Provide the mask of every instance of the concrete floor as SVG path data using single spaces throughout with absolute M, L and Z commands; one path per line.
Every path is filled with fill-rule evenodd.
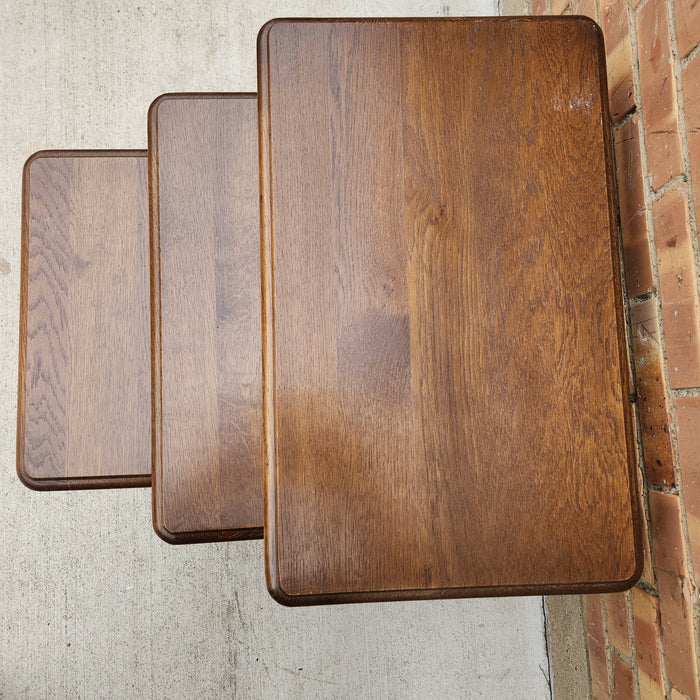
M 146 148 L 146 110 L 155 96 L 168 91 L 255 91 L 255 39 L 258 28 L 272 16 L 496 14 L 495 0 L 327 3 L 303 1 L 243 3 L 195 0 L 186 3 L 73 0 L 4 1 L 0 36 L 0 303 L 0 698 L 19 698 L 451 698 L 537 699 L 550 697 L 541 598 L 355 605 L 291 610 L 276 605 L 265 591 L 261 542 L 173 547 L 161 542 L 151 530 L 149 489 L 37 494 L 23 487 L 15 476 L 15 438 L 20 257 L 21 165 L 33 151 L 48 148 Z

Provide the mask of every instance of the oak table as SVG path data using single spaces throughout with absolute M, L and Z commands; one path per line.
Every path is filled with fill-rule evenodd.
M 263 503 L 260 271 L 257 146 L 257 106 L 255 94 L 174 94 L 158 97 L 149 111 L 149 141 L 153 283 L 153 521 L 156 532 L 169 543 L 185 543 L 262 537 Z
M 263 297 L 263 372 L 266 467 L 265 553 L 268 587 L 278 602 L 296 604 L 471 596 L 614 591 L 631 586 L 641 571 L 639 494 L 635 471 L 623 306 L 615 213 L 603 40 L 598 26 L 587 19 L 276 20 L 262 28 L 258 41 Z
M 149 256 L 147 158 L 146 151 L 42 151 L 31 156 L 24 168 L 22 222 L 19 385 L 18 396 L 17 469 L 22 482 L 33 489 L 63 489 L 144 486 L 150 485 L 150 409 Z

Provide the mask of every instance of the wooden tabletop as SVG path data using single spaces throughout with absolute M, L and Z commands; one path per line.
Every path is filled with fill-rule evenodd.
M 615 590 L 631 586 L 641 571 L 638 488 L 635 472 L 602 35 L 595 24 L 583 18 L 541 19 L 274 21 L 263 28 L 258 38 L 263 262 L 263 339 L 265 444 L 267 457 L 265 533 L 268 586 L 275 599 L 287 604 Z
M 17 471 L 24 484 L 35 489 L 61 489 L 142 486 L 150 485 L 150 368 L 147 155 L 146 151 L 45 151 L 33 154 L 24 167 L 17 452 Z
M 263 498 L 259 211 L 258 207 L 257 108 L 255 94 L 186 94 L 161 96 L 153 103 L 149 115 L 149 142 L 153 254 L 153 521 L 156 532 L 169 543 L 181 543 L 262 537 Z

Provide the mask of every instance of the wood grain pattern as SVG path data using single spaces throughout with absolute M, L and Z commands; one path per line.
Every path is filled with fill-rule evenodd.
M 634 467 L 602 35 L 595 24 L 585 19 L 276 20 L 262 28 L 258 42 L 263 298 L 264 412 L 267 467 L 265 528 L 268 589 L 280 603 L 297 604 L 486 595 L 533 594 L 622 589 L 633 584 L 641 570 L 638 487 Z
M 150 368 L 147 155 L 145 151 L 42 151 L 31 156 L 24 167 L 17 451 L 17 471 L 21 480 L 34 490 L 144 486 L 150 485 Z
M 255 94 L 175 94 L 159 97 L 151 107 L 149 119 L 153 278 L 153 519 L 155 531 L 171 544 L 262 537 L 263 499 L 260 283 L 260 248 L 258 212 L 257 107 Z

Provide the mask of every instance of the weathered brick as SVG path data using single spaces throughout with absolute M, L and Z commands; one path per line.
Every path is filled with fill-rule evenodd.
M 605 632 L 604 628 L 601 596 L 597 594 L 583 595 L 583 597 L 587 636 L 593 639 L 604 647 L 605 645 Z
M 695 263 L 688 209 L 688 201 L 685 185 L 667 191 L 653 203 L 653 216 L 662 307 L 665 343 L 668 358 L 670 383 L 673 388 L 700 386 L 700 303 L 697 284 Z
M 683 77 L 684 103 L 688 144 L 690 156 L 690 162 L 693 186 L 693 194 L 696 216 L 700 221 L 700 53 L 688 63 L 683 71 Z M 700 8 L 700 2 L 696 2 L 697 7 Z
M 632 667 L 616 655 L 613 655 L 613 672 L 614 694 L 615 700 L 635 700 L 634 691 L 634 680 Z
M 698 685 L 698 671 L 694 640 L 692 594 L 688 571 L 686 551 L 682 530 L 680 503 L 679 497 L 651 490 L 649 494 L 649 502 L 654 558 L 657 580 L 664 650 L 667 675 L 671 683 L 695 700 L 700 699 L 700 689 Z
M 638 672 L 640 692 L 640 697 L 646 700 L 664 700 L 665 694 L 662 672 L 661 649 L 661 637 L 659 621 L 658 599 L 635 587 L 631 592 L 631 598 L 634 621 L 634 630 L 636 650 L 636 660 Z
M 650 259 L 647 219 L 646 210 L 635 215 L 622 228 L 623 254 L 626 288 L 631 299 L 655 290 Z
M 633 216 L 645 210 L 645 198 L 642 167 L 641 163 L 639 117 L 635 113 L 616 132 L 615 141 L 616 178 L 618 183 L 618 192 L 620 212 L 623 223 L 630 220 Z
M 651 556 L 651 551 L 649 533 L 649 526 L 646 512 L 646 508 L 641 507 L 642 521 L 642 540 L 644 564 L 641 579 L 646 582 L 651 584 L 655 584 L 655 578 Z M 640 483 L 643 483 L 640 474 Z M 646 500 L 646 493 L 644 497 Z
M 602 600 L 600 595 L 583 595 L 586 626 L 588 651 L 592 683 L 592 691 L 594 700 L 606 700 L 611 697 L 610 690 L 605 645 L 605 636 L 602 612 Z
M 630 315 L 633 337 L 633 349 L 636 377 L 636 385 L 644 458 L 645 473 L 649 483 L 665 486 L 673 486 L 676 482 L 670 428 L 670 419 L 667 407 L 668 403 L 664 377 L 656 305 L 656 300 L 652 298 L 630 308 Z
M 696 0 L 675 0 L 674 4 L 675 10 L 675 21 L 679 52 L 682 59 L 686 57 L 700 41 L 700 3 Z
M 642 109 L 647 155 L 647 164 L 653 189 L 657 190 L 674 177 L 683 171 L 683 165 L 676 96 L 676 87 L 673 67 L 665 0 L 649 0 L 637 16 L 637 38 L 639 50 L 639 69 Z
M 571 0 L 571 7 L 573 15 L 581 15 L 589 17 L 597 22 L 598 18 L 596 0 Z
M 632 55 L 628 12 L 626 3 L 618 0 L 601 0 L 601 22 L 605 39 L 610 109 L 612 118 L 615 123 L 634 107 L 634 93 L 632 71 Z
M 607 625 L 609 642 L 628 657 L 632 656 L 631 638 L 628 620 L 628 615 L 627 594 L 623 592 L 605 595 L 605 605 L 607 613 Z
M 620 213 L 626 288 L 629 296 L 634 297 L 653 291 L 654 287 L 648 237 L 642 166 L 641 164 L 639 122 L 637 115 L 634 115 L 620 127 L 615 136 L 615 150 L 616 172 Z
M 550 13 L 553 15 L 562 15 L 567 8 L 569 4 L 568 0 L 551 0 L 550 5 Z
M 676 400 L 676 425 L 679 456 L 679 464 L 683 487 L 691 556 L 693 562 L 696 580 L 696 585 L 700 576 L 700 397 L 684 397 Z

